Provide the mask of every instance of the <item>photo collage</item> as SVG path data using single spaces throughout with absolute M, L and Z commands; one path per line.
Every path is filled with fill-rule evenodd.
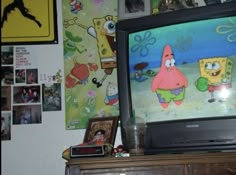
M 31 62 L 33 59 L 29 57 L 35 54 L 30 54 L 26 47 L 22 47 L 5 46 L 1 46 L 2 51 L 1 52 L 1 140 L 11 140 L 11 125 L 42 124 L 42 112 L 57 111 L 61 111 L 61 86 L 62 76 L 60 75 L 61 69 L 51 77 L 50 81 L 43 81 L 46 74 L 39 72 L 39 69 L 36 65 L 40 63 L 34 60 L 37 64 Z

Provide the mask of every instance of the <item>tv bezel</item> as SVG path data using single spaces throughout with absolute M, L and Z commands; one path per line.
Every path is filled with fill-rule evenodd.
M 128 62 L 128 38 L 130 33 L 137 32 L 144 30 L 176 24 L 195 21 L 200 20 L 212 19 L 222 17 L 232 16 L 236 16 L 236 2 L 234 1 L 225 3 L 188 9 L 178 10 L 178 11 L 162 13 L 155 15 L 146 16 L 138 18 L 123 20 L 118 21 L 116 25 L 117 59 L 117 71 L 119 95 L 119 99 L 121 127 L 121 133 L 123 145 L 126 147 L 127 142 L 126 140 L 124 127 L 131 116 L 133 116 L 132 107 L 130 87 L 130 79 L 128 69 L 129 71 Z M 211 117 L 214 118 L 214 116 Z

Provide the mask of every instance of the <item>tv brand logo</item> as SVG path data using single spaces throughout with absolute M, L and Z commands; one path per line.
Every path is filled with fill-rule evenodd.
M 199 128 L 201 126 L 198 124 L 188 124 L 190 125 L 185 125 L 186 128 Z

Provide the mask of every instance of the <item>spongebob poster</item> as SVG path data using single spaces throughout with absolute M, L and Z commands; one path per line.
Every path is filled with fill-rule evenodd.
M 115 40 L 115 25 L 117 21 L 117 0 L 63 0 L 63 33 L 64 55 L 65 79 L 65 102 L 66 130 L 86 128 L 88 119 L 97 116 L 119 116 L 118 99 L 117 72 Z

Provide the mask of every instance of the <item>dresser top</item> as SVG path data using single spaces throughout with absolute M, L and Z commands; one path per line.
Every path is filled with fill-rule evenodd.
M 107 157 L 87 158 L 76 158 L 72 159 L 65 163 L 69 166 L 77 165 L 79 165 L 80 169 L 87 168 L 113 168 L 126 167 L 133 166 L 137 167 L 142 166 L 147 166 L 170 165 L 181 165 L 196 164 L 219 163 L 228 163 L 235 164 L 236 167 L 236 152 L 220 152 L 218 153 L 193 153 L 179 154 L 175 154 L 147 155 L 140 156 L 122 157 L 115 157 L 111 156 Z

